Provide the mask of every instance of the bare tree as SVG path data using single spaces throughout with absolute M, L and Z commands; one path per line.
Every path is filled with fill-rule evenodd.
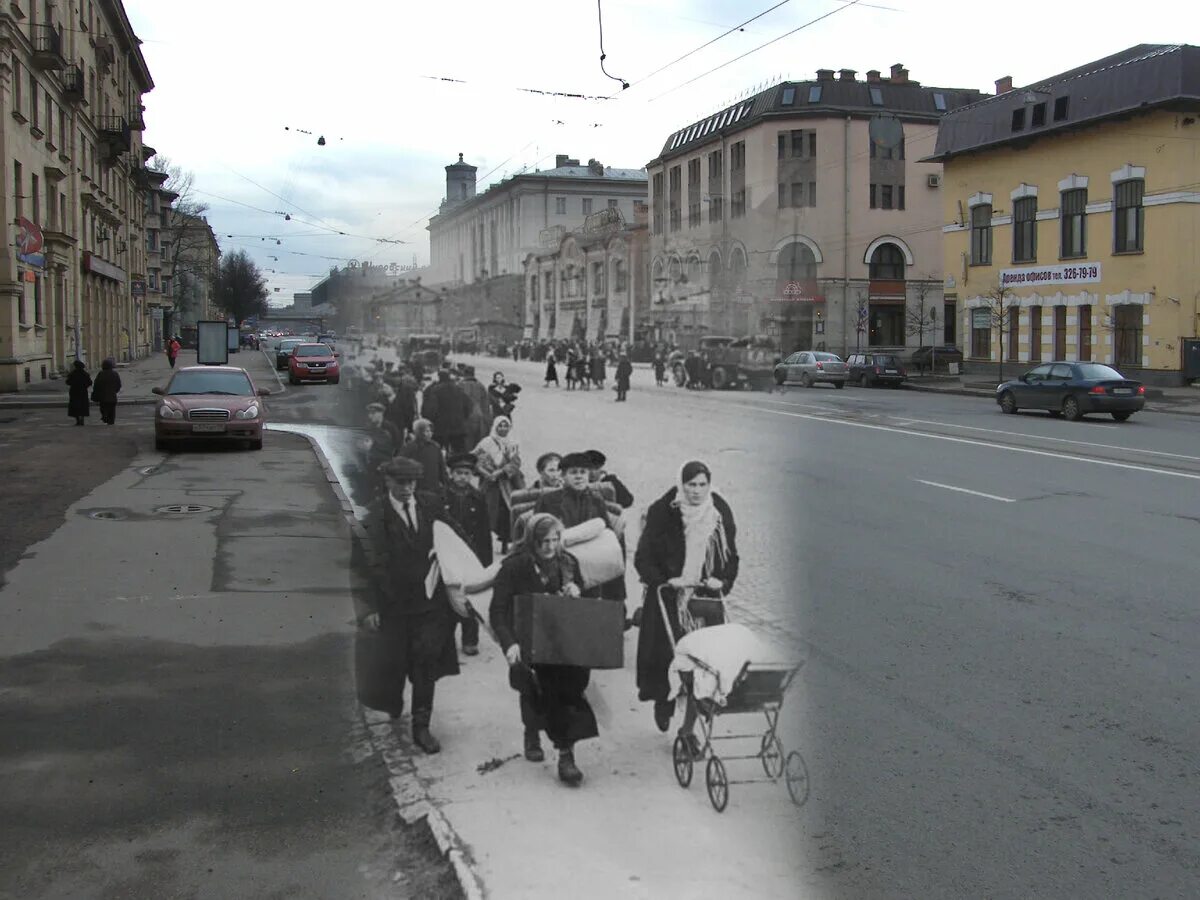
M 932 304 L 927 305 L 927 298 L 933 288 L 930 282 L 931 276 L 926 276 L 926 280 L 915 282 L 918 304 L 916 308 L 908 307 L 906 311 L 906 332 L 909 336 L 918 335 L 918 346 L 925 346 L 925 335 L 927 331 L 936 337 L 936 323 L 937 319 L 936 306 Z
M 1009 332 L 1014 314 L 1012 303 L 1013 293 L 998 280 L 996 285 L 980 297 L 985 301 L 983 308 L 987 310 L 988 314 L 989 327 L 997 332 L 998 383 L 1004 382 L 1004 341 Z
M 863 334 L 869 330 L 869 302 L 865 294 L 860 290 L 857 295 L 855 310 L 856 350 L 861 349 Z
M 257 266 L 242 249 L 222 257 L 217 269 L 213 291 L 215 303 L 239 324 L 249 317 L 264 315 L 267 310 L 268 292 L 265 279 Z
M 163 274 L 171 278 L 171 293 L 174 315 L 179 320 L 189 313 L 194 313 L 205 286 L 211 284 L 214 276 L 213 237 L 204 218 L 209 206 L 195 198 L 194 174 L 173 163 L 171 158 L 158 154 L 148 162 L 147 167 L 168 176 L 161 188 L 176 195 L 172 203 L 163 207 L 160 239 Z

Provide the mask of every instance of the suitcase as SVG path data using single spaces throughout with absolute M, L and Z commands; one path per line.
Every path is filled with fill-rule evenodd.
M 559 595 L 529 594 L 515 596 L 514 621 L 517 638 L 524 658 L 532 664 L 569 665 L 595 669 L 623 669 L 625 608 L 623 603 L 595 598 L 575 598 Z

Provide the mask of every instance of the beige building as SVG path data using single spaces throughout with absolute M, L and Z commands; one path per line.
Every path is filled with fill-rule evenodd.
M 144 196 L 144 217 L 146 264 L 145 278 L 132 283 L 132 295 L 144 298 L 149 326 L 146 333 L 149 352 L 162 352 L 171 337 L 178 332 L 178 323 L 173 321 L 173 303 L 169 292 L 164 290 L 164 268 L 163 231 L 170 224 L 167 218 L 171 203 L 177 198 L 177 194 L 163 187 L 168 178 L 166 173 L 148 170 L 145 176 L 148 186 Z M 153 154 L 153 148 L 145 147 L 142 155 L 148 160 Z M 169 273 L 166 278 L 169 283 Z
M 945 267 L 947 295 L 958 300 L 966 354 L 994 373 L 997 362 L 1013 362 L 1016 369 L 1057 361 L 1091 361 L 1116 365 L 1129 377 L 1166 385 L 1200 377 L 1200 191 L 1196 191 L 1200 156 L 1200 47 L 1181 45 L 1141 45 L 1014 91 L 1011 77 L 999 80 L 997 95 L 945 117 L 934 157 L 944 166 Z
M 546 248 L 548 235 L 562 236 L 581 227 L 588 216 L 606 209 L 615 209 L 626 223 L 634 220 L 634 203 L 645 203 L 647 186 L 645 170 L 607 167 L 593 159 L 585 165 L 560 154 L 552 170 L 515 175 L 489 187 L 484 193 L 476 193 L 476 168 L 464 162 L 461 153 L 458 162 L 446 167 L 446 196 L 437 215 L 429 220 L 431 262 L 422 279 L 431 286 L 469 284 L 494 276 L 522 274 L 527 255 Z
M 0 260 L 0 391 L 14 391 L 56 375 L 79 357 L 94 369 L 105 356 L 127 361 L 143 353 L 148 345 L 148 319 L 143 298 L 133 297 L 131 281 L 144 277 L 146 262 L 140 189 L 144 182 L 141 148 L 142 96 L 154 86 L 120 0 L 11 0 L 0 9 L 0 151 L 7 170 L 0 191 L 0 214 L 10 233 Z
M 858 345 L 894 348 L 955 339 L 954 317 L 942 310 L 941 165 L 918 160 L 932 154 L 942 114 L 982 98 L 979 91 L 924 86 L 910 79 L 906 68 L 896 64 L 887 78 L 872 70 L 860 81 L 853 70 L 819 70 L 815 81 L 781 83 L 669 135 L 657 159 L 650 162 L 652 339 L 683 341 L 687 335 L 712 331 L 734 335 L 773 334 L 784 351 L 824 347 L 842 353 Z

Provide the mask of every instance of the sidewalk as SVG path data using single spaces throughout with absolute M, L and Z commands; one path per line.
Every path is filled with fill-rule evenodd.
M 116 365 L 122 384 L 119 405 L 152 405 L 157 401 L 150 389 L 159 386 L 166 386 L 173 371 L 164 353 L 159 353 L 130 363 Z M 68 390 L 63 378 L 34 385 L 19 393 L 0 394 L 0 409 L 29 409 L 66 407 Z M 230 354 L 229 365 L 247 368 L 258 386 L 278 390 L 270 364 L 261 352 L 244 349 L 239 352 Z M 176 361 L 176 367 L 196 365 L 196 350 L 182 350 Z M 88 371 L 94 379 L 98 369 Z
M 985 380 L 978 376 L 935 376 L 911 376 L 905 384 L 905 388 L 917 391 L 953 395 L 982 397 L 995 401 L 997 382 Z M 1146 387 L 1147 402 L 1145 410 L 1180 415 L 1200 416 L 1200 386 L 1184 387 Z

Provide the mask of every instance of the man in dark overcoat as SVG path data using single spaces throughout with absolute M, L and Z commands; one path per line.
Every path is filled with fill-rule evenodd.
M 493 546 L 487 506 L 484 496 L 472 482 L 477 460 L 473 453 L 452 454 L 448 462 L 450 478 L 445 491 L 445 506 L 447 514 L 465 536 L 468 544 L 483 566 L 490 566 L 493 561 Z M 472 656 L 478 654 L 479 622 L 474 616 L 459 617 L 462 628 L 462 648 L 465 655 Z
M 617 402 L 626 402 L 631 380 L 633 368 L 627 354 L 622 353 L 617 364 L 615 373 L 617 397 Z
M 402 440 L 413 431 L 413 424 L 417 416 L 418 404 L 418 383 L 407 373 L 403 373 L 394 386 L 395 397 L 389 405 L 387 411 L 387 419 L 399 432 Z
M 413 423 L 413 440 L 397 449 L 397 455 L 412 459 L 421 465 L 423 473 L 418 482 L 418 489 L 429 494 L 442 494 L 449 477 L 442 448 L 433 439 L 433 426 L 427 419 L 421 418 Z
M 372 588 L 364 598 L 371 608 L 360 611 L 360 621 L 366 628 L 380 631 L 385 637 L 397 685 L 391 712 L 394 719 L 402 713 L 404 683 L 411 683 L 412 739 L 427 754 L 440 752 L 440 744 L 430 731 L 436 681 L 442 677 L 460 673 L 454 642 L 455 615 L 440 577 L 432 572 L 433 525 L 436 520 L 449 523 L 441 498 L 415 491 L 422 466 L 406 457 L 395 457 L 381 468 L 387 493 L 372 503 L 364 523 L 371 551 Z
M 471 401 L 458 385 L 454 384 L 449 371 L 444 369 L 438 372 L 438 381 L 425 390 L 420 415 L 432 423 L 434 440 L 448 452 L 464 452 L 472 448 L 466 447 L 467 424 L 471 410 Z
M 475 368 L 471 366 L 462 366 L 462 378 L 458 385 L 472 403 L 465 442 L 466 449 L 474 449 L 482 439 L 491 432 L 493 417 L 492 401 L 487 388 L 477 380 Z

